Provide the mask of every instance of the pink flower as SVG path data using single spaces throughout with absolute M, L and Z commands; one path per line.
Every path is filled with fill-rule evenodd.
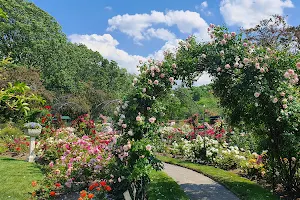
M 52 168 L 53 168 L 54 164 L 52 160 L 49 164 L 49 167 Z
M 256 69 L 260 69 L 260 64 L 258 63 L 256 63 L 255 66 Z
M 118 182 L 121 182 L 121 177 L 119 177 L 118 180 Z
M 247 43 L 243 43 L 243 46 L 246 47 L 249 45 Z
M 146 145 L 146 149 L 147 151 L 151 151 L 152 148 L 151 145 L 147 144 L 149 145 Z
M 161 61 L 157 63 L 158 66 L 162 66 L 163 63 Z
M 208 29 L 208 33 L 210 31 L 210 27 L 208 27 L 207 31 Z
M 259 92 L 255 92 L 254 95 L 257 99 L 260 95 L 260 93 Z
M 224 51 L 222 51 L 224 50 L 220 51 L 220 55 L 223 56 L 224 55 Z
M 248 64 L 250 60 L 248 58 L 244 58 L 243 61 L 245 64 Z
M 142 91 L 144 94 L 146 92 L 146 88 L 143 88 Z
M 214 28 L 215 26 L 215 25 L 211 23 L 210 26 L 210 28 Z
M 283 108 L 286 109 L 288 107 L 287 104 L 283 104 Z
M 127 128 L 127 124 L 122 124 L 122 128 L 125 128 L 123 129 Z
M 221 70 L 221 68 L 219 66 L 217 69 L 217 72 L 220 72 Z
M 148 62 L 151 63 L 152 61 L 151 57 L 150 59 L 149 57 Z
M 156 119 L 155 117 L 151 117 L 150 119 L 149 117 L 149 122 L 152 123 L 153 123 L 157 120 Z
M 148 84 L 152 84 L 152 80 L 149 79 L 148 82 Z
M 174 82 L 174 78 L 172 77 L 170 77 L 169 80 L 173 85 Z
M 289 95 L 288 99 L 291 101 L 293 100 L 293 96 Z
M 152 108 L 148 107 L 147 106 L 147 110 L 150 110 Z
M 164 78 L 166 76 L 163 74 L 164 73 L 160 74 L 160 78 Z
M 300 63 L 299 61 L 296 65 L 297 69 L 300 70 Z
M 231 36 L 234 37 L 236 36 L 236 33 L 235 32 L 231 32 Z
M 235 68 L 236 66 L 236 69 L 239 65 L 239 63 L 237 61 L 234 65 Z
M 141 121 L 142 119 L 139 115 L 136 117 L 136 121 Z
M 230 69 L 230 65 L 228 64 L 226 64 L 225 67 L 226 69 Z
M 284 75 L 285 78 L 289 78 L 290 76 L 291 75 L 287 72 L 285 72 Z
M 176 64 L 174 62 L 172 65 L 172 68 L 176 69 L 174 68 L 176 68 Z
M 139 60 L 139 63 L 142 64 L 144 62 L 141 60 Z
M 264 68 L 260 68 L 260 72 L 263 73 L 265 72 L 265 69 Z
M 225 45 L 227 43 L 225 39 L 223 39 L 223 41 L 222 39 L 220 43 L 223 45 Z
M 281 92 L 280 94 L 282 97 L 285 96 L 285 92 Z
M 228 38 L 228 34 L 225 33 L 223 36 L 225 40 L 226 39 Z
M 278 98 L 275 97 L 272 101 L 273 103 L 277 103 L 278 102 Z
M 134 78 L 133 81 L 134 84 L 136 84 L 138 80 L 137 78 Z
M 159 83 L 158 79 L 157 81 L 156 79 L 154 82 L 155 85 L 158 85 Z
M 288 71 L 289 74 L 293 75 L 294 74 L 294 70 L 290 69 Z

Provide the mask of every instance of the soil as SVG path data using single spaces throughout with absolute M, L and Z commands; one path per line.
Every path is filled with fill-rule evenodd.
M 8 152 L 4 152 L 6 153 L 1 153 L 0 156 L 11 158 L 21 160 L 27 160 L 29 155 L 30 154 L 24 153 Z

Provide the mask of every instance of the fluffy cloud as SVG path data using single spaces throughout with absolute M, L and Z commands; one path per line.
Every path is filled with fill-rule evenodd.
M 201 36 L 206 37 L 203 39 L 207 40 L 208 35 L 202 32 L 206 33 L 206 28 L 207 30 L 208 24 L 201 17 L 199 13 L 195 12 L 179 10 L 170 10 L 165 13 L 156 11 L 151 11 L 151 14 L 137 14 L 131 15 L 127 14 L 123 15 L 118 15 L 108 20 L 109 28 L 106 30 L 111 31 L 118 30 L 126 34 L 131 37 L 137 42 L 144 39 L 149 38 L 149 34 L 147 35 L 150 29 L 151 33 L 151 28 L 155 25 L 164 25 L 169 27 L 173 26 L 177 26 L 177 27 L 181 33 L 186 33 L 190 34 L 195 32 L 200 33 Z
M 95 34 L 89 35 L 80 35 L 74 34 L 69 36 L 70 41 L 74 43 L 83 44 L 87 46 L 89 48 L 94 51 L 98 51 L 104 57 L 110 60 L 114 60 L 115 61 L 122 67 L 127 69 L 129 73 L 138 73 L 138 72 L 136 67 L 139 61 L 139 60 L 143 60 L 147 59 L 143 57 L 138 55 L 131 55 L 129 54 L 125 51 L 117 48 L 119 42 L 113 38 L 110 34 L 99 35 Z
M 207 1 L 205 1 L 201 3 L 201 7 L 203 8 L 207 8 L 208 6 L 208 5 Z
M 234 0 L 222 0 L 220 4 L 220 11 L 224 18 L 225 22 L 229 25 L 236 25 L 241 26 L 245 28 L 249 28 L 254 26 L 259 23 L 260 20 L 268 18 L 272 15 L 276 14 L 283 15 L 285 8 L 293 8 L 294 6 L 291 0 Z
M 149 39 L 153 38 L 157 38 L 163 40 L 168 41 L 176 39 L 176 37 L 174 33 L 172 33 L 166 29 L 161 28 L 157 29 L 152 28 L 148 29 L 145 33 L 146 37 Z

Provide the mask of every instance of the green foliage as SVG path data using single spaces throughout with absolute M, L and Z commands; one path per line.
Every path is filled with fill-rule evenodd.
M 17 83 L 13 86 L 10 82 L 8 86 L 6 90 L 2 88 L 0 92 L 0 111 L 2 118 L 2 120 L 12 118 L 17 119 L 27 115 L 30 108 L 34 103 L 39 104 L 44 103 L 44 100 L 38 96 L 35 95 L 30 93 L 30 88 L 23 83 Z
M 128 74 L 125 69 L 120 69 L 116 62 L 105 59 L 97 52 L 92 51 L 83 45 L 73 44 L 68 41 L 66 36 L 62 33 L 61 28 L 54 18 L 30 2 L 22 0 L 11 0 L 13 1 L 0 0 L 0 7 L 8 16 L 8 20 L 0 19 L 0 34 L 2 39 L 0 41 L 0 58 L 11 58 L 16 66 L 23 66 L 30 68 L 38 69 L 43 81 L 42 88 L 37 79 L 37 71 L 32 74 L 33 69 L 28 70 L 23 77 L 14 78 L 14 80 L 19 79 L 27 79 L 18 81 L 26 82 L 29 86 L 34 85 L 37 93 L 44 97 L 49 103 L 53 103 L 55 111 L 74 117 L 84 113 L 93 113 L 93 117 L 98 117 L 100 113 L 108 114 L 111 109 L 108 105 L 105 109 L 101 103 L 105 101 L 120 98 L 130 91 L 130 87 L 132 75 Z M 9 74 L 13 71 L 20 73 L 27 70 L 20 68 L 11 70 L 3 69 L 5 73 Z M 10 67 L 14 65 L 2 62 L 1 66 L 5 65 Z

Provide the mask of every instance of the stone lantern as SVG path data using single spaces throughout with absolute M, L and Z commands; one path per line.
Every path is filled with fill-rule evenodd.
M 25 134 L 29 136 L 30 136 L 30 150 L 28 160 L 28 162 L 34 162 L 34 160 L 36 156 L 34 151 L 35 147 L 35 138 L 40 135 L 40 134 L 42 130 L 42 126 L 40 124 L 33 122 L 29 122 L 31 123 L 27 123 L 24 125 L 25 129 Z

